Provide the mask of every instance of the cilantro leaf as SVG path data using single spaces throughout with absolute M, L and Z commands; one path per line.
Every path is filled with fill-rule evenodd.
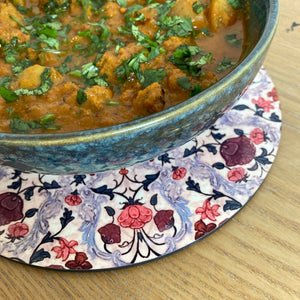
M 63 63 L 57 68 L 56 68 L 59 72 L 63 74 L 67 73 L 71 71 L 71 68 L 66 64 L 69 63 L 72 61 L 73 55 L 68 55 L 65 59 Z
M 240 1 L 238 0 L 228 0 L 228 3 L 232 5 L 231 6 L 235 9 L 239 8 L 240 6 Z
M 227 43 L 235 47 L 240 47 L 242 44 L 243 39 L 242 41 L 242 39 L 238 39 L 237 36 L 237 34 L 229 34 L 225 36 L 225 41 L 226 39 Z
M 228 57 L 224 57 L 223 61 L 220 63 L 219 64 L 216 69 L 217 73 L 223 72 L 225 70 L 232 67 L 236 64 L 236 62 L 232 62 Z
M 51 79 L 51 69 L 49 68 L 45 68 L 40 77 L 41 77 L 41 82 L 40 86 L 36 88 L 31 90 L 29 89 L 21 88 L 17 90 L 14 91 L 14 92 L 17 96 L 24 95 L 40 95 L 44 94 L 49 91 L 50 88 L 52 87 L 53 83 Z
M 196 46 L 191 46 L 184 44 L 186 45 L 181 45 L 177 47 L 172 56 L 169 58 L 171 62 L 179 68 L 187 73 L 188 73 L 195 77 L 200 75 L 202 70 L 201 67 L 212 60 L 212 56 L 211 53 L 205 54 L 202 49 Z M 196 57 L 201 56 L 196 60 L 191 60 L 195 57 L 198 58 Z
M 108 84 L 105 80 L 105 77 L 101 77 L 99 74 L 100 70 L 95 66 L 93 62 L 91 62 L 86 64 L 81 67 L 81 70 L 75 70 L 68 73 L 70 75 L 77 76 L 82 78 L 86 85 L 91 86 L 95 85 L 104 86 L 108 86 Z
M 172 0 L 168 0 L 163 3 L 157 6 L 157 10 L 159 18 L 158 17 L 158 21 L 162 23 L 164 19 L 169 12 L 171 8 L 175 5 L 176 1 Z
M 160 48 L 157 42 L 151 40 L 151 38 L 143 33 L 139 31 L 138 27 L 134 25 L 133 24 L 131 28 L 133 36 L 135 37 L 138 42 L 138 44 L 142 45 L 145 48 L 150 50 L 148 57 L 148 61 L 149 60 L 153 59 L 160 54 Z
M 148 57 L 144 55 L 149 52 L 145 51 L 142 51 L 138 53 L 134 53 L 129 60 L 125 60 L 122 65 L 121 65 L 114 70 L 114 72 L 117 76 L 119 81 L 121 82 L 125 82 L 125 81 L 131 73 L 134 73 L 140 82 L 143 83 L 145 79 L 143 74 L 141 68 L 140 64 L 148 61 Z
M 122 7 L 127 7 L 127 1 L 125 0 L 117 0 L 118 5 Z
M 10 84 L 12 81 L 13 80 L 12 77 L 7 75 L 8 76 L 3 76 L 0 80 L 0 87 L 2 86 L 7 88 L 8 89 Z
M 30 60 L 26 58 L 24 60 L 20 60 L 15 62 L 12 66 L 11 69 L 15 76 L 17 76 L 24 70 L 29 67 L 33 65 L 33 62 Z
M 199 93 L 203 90 L 201 85 L 197 82 L 192 88 L 191 91 L 190 96 L 192 97 Z
M 207 4 L 203 4 L 201 1 L 197 2 L 197 1 L 193 3 L 192 6 L 193 10 L 196 14 L 200 14 L 201 13 L 206 9 L 208 5 Z
M 27 133 L 32 130 L 42 128 L 49 130 L 57 130 L 61 127 L 59 125 L 55 124 L 55 116 L 52 114 L 48 114 L 38 120 L 36 120 L 26 121 L 19 117 L 15 114 L 13 113 L 12 109 L 8 110 L 9 115 L 12 119 L 10 123 L 10 128 L 13 133 Z
M 10 42 L 11 43 L 6 43 L 5 41 L 0 39 L 0 45 L 3 49 L 3 52 L 5 57 L 5 61 L 10 64 L 14 63 L 16 60 L 16 56 L 20 53 L 26 50 L 26 44 L 19 44 L 18 38 L 17 37 L 13 37 Z
M 82 104 L 87 100 L 87 96 L 86 93 L 85 93 L 83 88 L 82 88 L 78 90 L 77 95 L 77 103 L 81 105 Z
M 188 15 L 185 19 L 184 17 L 176 16 L 172 17 L 166 16 L 162 22 L 161 21 L 160 28 L 163 30 L 167 30 L 167 31 L 163 36 L 161 39 L 166 40 L 172 36 L 187 37 L 193 33 L 194 31 L 191 19 Z
M 56 0 L 51 0 L 45 4 L 43 9 L 46 14 L 59 15 L 66 13 L 69 9 L 70 5 L 70 2 L 68 1 L 61 1 L 57 2 Z
M 12 102 L 18 99 L 18 97 L 15 92 L 10 90 L 3 86 L 0 86 L 0 94 L 7 103 Z
M 161 69 L 146 69 L 144 73 L 144 77 L 145 79 L 143 84 L 143 88 L 145 88 L 155 82 L 159 82 L 162 80 L 163 80 L 167 73 L 163 68 L 159 68 Z
M 179 85 L 180 86 L 185 89 L 188 90 L 192 87 L 191 86 L 190 82 L 188 78 L 184 76 L 184 77 L 177 78 L 177 82 Z

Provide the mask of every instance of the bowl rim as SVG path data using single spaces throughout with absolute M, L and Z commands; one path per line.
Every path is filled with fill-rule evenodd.
M 80 143 L 86 143 L 104 140 L 114 137 L 119 137 L 136 131 L 149 129 L 158 124 L 172 120 L 179 114 L 184 114 L 190 111 L 193 107 L 202 105 L 208 102 L 216 91 L 225 89 L 231 85 L 233 81 L 241 75 L 245 70 L 247 65 L 252 65 L 252 62 L 255 62 L 259 56 L 267 50 L 274 36 L 277 27 L 279 16 L 279 0 L 266 0 L 267 16 L 265 26 L 261 36 L 254 47 L 246 57 L 229 73 L 213 85 L 202 92 L 178 104 L 160 112 L 135 120 L 111 126 L 87 130 L 70 132 L 33 134 L 27 134 L 0 132 L 0 139 L 1 143 L 10 146 L 16 146 L 20 145 L 28 147 L 45 146 L 55 146 L 72 145 Z

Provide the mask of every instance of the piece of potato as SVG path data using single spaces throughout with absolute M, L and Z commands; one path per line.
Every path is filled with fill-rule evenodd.
M 212 0 L 210 5 L 209 8 L 209 12 L 208 16 L 210 24 L 211 29 L 212 31 L 216 31 L 222 26 L 229 26 L 233 24 L 236 20 L 237 16 L 236 11 L 228 1 L 229 0 Z

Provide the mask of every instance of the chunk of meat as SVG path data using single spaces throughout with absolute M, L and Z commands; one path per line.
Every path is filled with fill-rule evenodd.
M 193 4 L 198 1 L 192 0 L 177 0 L 175 4 L 170 10 L 170 15 L 173 16 L 179 16 L 185 18 L 188 16 L 190 17 L 193 25 L 195 29 L 200 29 L 208 26 L 208 20 L 207 20 L 205 12 L 206 7 L 205 5 L 203 11 L 198 14 L 194 11 L 193 6 Z M 209 0 L 203 0 L 200 2 L 204 5 L 209 4 Z
M 165 103 L 164 96 L 164 92 L 160 84 L 156 82 L 150 85 L 144 89 L 139 91 L 136 98 L 133 101 L 133 105 L 135 109 L 139 111 L 142 115 L 146 115 L 150 113 L 155 113 L 163 110 L 164 108 Z
M 116 3 L 112 2 L 107 2 L 103 7 L 108 17 L 106 24 L 112 34 L 118 34 L 118 27 L 119 27 L 125 24 L 125 21 L 124 16 L 121 11 L 121 7 Z
M 45 67 L 37 64 L 23 70 L 16 81 L 10 86 L 14 89 L 22 88 L 29 89 L 33 89 L 38 88 L 41 84 L 41 75 L 45 69 Z M 51 79 L 54 84 L 55 84 L 59 83 L 62 79 L 62 75 L 57 71 L 55 69 L 51 68 Z
M 91 106 L 92 109 L 97 110 L 102 110 L 104 105 L 108 101 L 112 98 L 113 94 L 110 88 L 102 86 L 93 86 L 93 87 L 86 89 L 85 92 L 87 96 L 87 100 L 83 105 L 83 106 L 87 105 Z
M 124 60 L 126 60 L 130 59 L 132 54 L 134 53 L 138 53 L 142 48 L 142 46 L 138 46 L 134 43 L 131 43 L 127 45 L 127 46 L 120 49 L 117 55 L 115 55 L 115 51 L 114 49 L 110 51 L 105 52 L 101 59 L 100 60 L 96 65 L 100 70 L 100 74 L 101 76 L 105 74 L 108 76 L 108 81 L 115 83 L 118 82 L 117 77 L 117 76 L 114 72 L 116 68 L 122 64 Z
M 13 37 L 17 37 L 19 42 L 20 43 L 24 43 L 24 42 L 29 40 L 30 39 L 30 35 L 26 35 L 21 31 L 20 26 L 17 22 L 12 19 L 14 18 L 21 22 L 22 18 L 22 16 L 11 3 L 0 3 L 0 39 L 1 39 L 7 43 L 9 43 Z

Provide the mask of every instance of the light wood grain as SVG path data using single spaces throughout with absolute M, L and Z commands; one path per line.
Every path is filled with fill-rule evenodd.
M 300 299 L 300 138 L 300 25 L 291 29 L 292 22 L 300 23 L 300 6 L 298 0 L 281 0 L 279 27 L 264 63 L 276 86 L 280 98 L 283 116 L 281 144 L 274 164 L 265 182 L 246 207 L 233 219 L 215 233 L 202 241 L 179 252 L 154 262 L 130 268 L 102 272 L 82 273 L 72 273 L 44 270 L 12 262 L 4 258 L 0 258 L 0 299 L 276 299 L 280 300 L 291 299 Z

